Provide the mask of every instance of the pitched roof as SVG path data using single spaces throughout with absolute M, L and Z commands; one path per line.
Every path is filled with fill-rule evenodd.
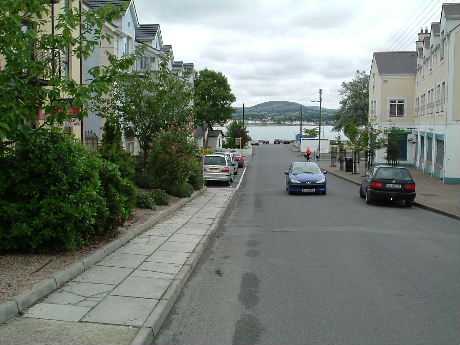
M 222 130 L 210 130 L 208 133 L 208 137 L 218 137 L 220 135 L 224 136 L 224 134 Z
M 447 17 L 460 17 L 460 3 L 444 3 L 442 7 Z
M 440 22 L 433 22 L 431 25 L 431 31 L 432 35 L 438 36 L 439 34 L 440 36 Z
M 139 41 L 153 41 L 157 33 L 160 29 L 160 25 L 158 24 L 141 24 L 136 29 L 136 40 Z
M 374 57 L 380 74 L 387 75 L 410 74 L 416 74 L 417 64 L 417 52 L 378 52 L 374 53 Z
M 171 52 L 172 50 L 172 45 L 163 45 L 162 50 L 166 52 Z
M 88 7 L 92 9 L 98 9 L 105 6 L 109 5 L 118 6 L 125 8 L 127 8 L 131 1 L 132 0 L 84 0 Z
M 175 68 L 180 68 L 184 67 L 184 65 L 183 61 L 175 61 L 172 63 L 172 67 Z

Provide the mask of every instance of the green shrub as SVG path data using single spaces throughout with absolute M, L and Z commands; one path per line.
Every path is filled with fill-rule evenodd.
M 177 196 L 184 194 L 187 187 L 185 187 L 189 179 L 192 169 L 192 165 L 197 155 L 197 148 L 186 133 L 178 132 L 164 132 L 156 138 L 152 146 L 147 164 L 147 175 L 151 180 L 151 187 L 167 191 L 169 194 Z
M 151 194 L 154 200 L 155 204 L 161 206 L 165 206 L 169 204 L 169 197 L 167 193 L 165 191 L 161 190 L 155 190 L 151 192 Z
M 146 192 L 138 192 L 137 197 L 136 205 L 138 208 L 145 209 L 150 209 L 154 210 L 155 208 L 155 201 L 153 196 L 152 193 Z
M 202 189 L 204 185 L 203 168 L 201 159 L 196 159 L 191 162 L 191 172 L 189 178 L 189 182 L 192 186 L 194 190 L 200 190 Z
M 181 184 L 172 186 L 169 192 L 172 195 L 181 198 L 190 197 L 193 193 L 194 189 L 192 185 L 188 183 L 183 183 Z
M 98 229 L 104 232 L 114 229 L 118 226 L 123 224 L 130 216 L 136 204 L 136 190 L 132 182 L 128 178 L 123 178 L 118 166 L 108 161 L 104 161 L 101 168 L 100 175 L 103 193 L 103 197 L 105 198 L 108 210 L 108 214 L 104 217 L 103 215 L 100 216 L 99 223 L 102 226 Z
M 97 220 L 108 216 L 109 212 L 104 197 L 99 175 L 102 164 L 101 160 L 89 152 L 72 138 L 57 130 L 41 130 L 15 144 L 15 148 L 10 154 L 0 158 L 0 251 L 39 251 L 45 249 L 64 250 L 77 248 L 93 238 L 99 225 Z

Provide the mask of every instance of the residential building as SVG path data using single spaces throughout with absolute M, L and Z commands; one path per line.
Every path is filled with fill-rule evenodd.
M 413 100 L 414 110 L 405 109 L 404 115 L 400 118 L 398 108 L 400 103 L 395 104 L 397 118 L 387 119 L 379 116 L 379 103 L 386 100 L 373 94 L 374 82 L 373 75 L 375 71 L 374 62 L 371 70 L 370 91 L 370 119 L 374 119 L 378 127 L 384 128 L 395 127 L 408 130 L 407 146 L 402 145 L 402 150 L 408 153 L 405 162 L 419 169 L 425 173 L 439 178 L 446 184 L 460 184 L 460 3 L 447 3 L 442 5 L 440 21 L 431 24 L 430 30 L 424 29 L 418 35 L 416 43 L 415 78 L 413 89 L 414 96 Z M 387 78 L 386 81 L 391 94 L 400 95 L 401 90 Z M 403 64 L 403 55 L 393 54 L 391 60 L 394 65 Z M 383 160 L 380 154 L 377 161 Z M 378 89 L 379 82 L 374 88 Z
M 374 53 L 370 75 L 369 86 L 369 118 L 371 122 L 377 125 L 380 129 L 385 130 L 392 127 L 404 128 L 410 132 L 414 124 L 415 116 L 415 87 L 417 52 L 378 52 Z M 415 159 L 415 147 L 408 145 L 408 136 L 402 138 L 401 147 L 401 159 L 403 162 L 410 163 Z M 378 150 L 376 154 L 376 162 L 384 162 L 386 158 L 385 150 Z
M 208 148 L 210 148 L 216 150 L 222 149 L 223 145 L 223 142 L 224 134 L 222 130 L 209 130 L 208 133 Z

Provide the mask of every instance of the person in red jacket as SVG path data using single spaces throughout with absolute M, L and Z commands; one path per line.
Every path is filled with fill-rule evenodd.
M 305 158 L 306 156 L 307 161 L 310 161 L 312 153 L 310 147 L 308 147 L 305 153 Z

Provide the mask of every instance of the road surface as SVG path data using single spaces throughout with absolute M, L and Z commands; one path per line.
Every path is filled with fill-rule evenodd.
M 415 207 L 410 209 L 391 206 L 368 206 L 359 198 L 357 186 L 329 175 L 328 196 L 288 196 L 284 189 L 284 172 L 292 160 L 301 160 L 287 145 L 259 146 L 234 206 L 230 211 L 217 238 L 206 253 L 156 340 L 155 345 L 362 345 L 424 344 L 435 345 L 460 345 L 460 222 Z

